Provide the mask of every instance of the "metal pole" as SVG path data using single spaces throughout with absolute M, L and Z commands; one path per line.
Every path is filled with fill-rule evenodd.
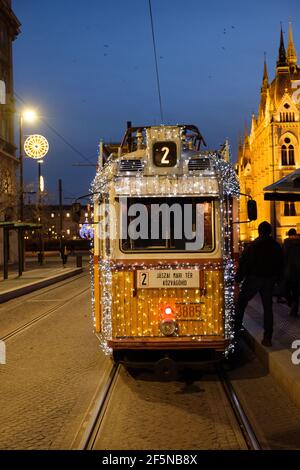
M 21 229 L 21 239 L 22 255 L 22 274 L 25 270 L 25 248 L 24 235 L 24 231 L 25 230 Z
M 41 202 L 41 163 L 42 162 L 38 161 L 38 207 L 40 210 Z
M 42 161 L 38 161 L 38 222 L 42 224 L 42 211 L 41 202 L 42 198 L 41 181 L 41 175 L 42 177 L 41 171 L 41 167 Z M 39 231 L 39 242 L 40 247 L 39 260 L 39 264 L 41 265 L 43 264 L 44 256 L 44 249 L 43 230 L 43 226 Z
M 23 270 L 23 250 L 22 237 L 23 235 L 22 230 L 20 227 L 18 230 L 18 266 L 19 276 L 22 276 Z
M 60 228 L 59 226 L 60 234 L 60 248 L 62 251 L 62 240 L 63 222 L 63 212 L 62 193 L 62 180 L 60 179 L 58 180 L 59 198 L 59 203 L 60 221 Z
M 8 267 L 9 247 L 9 229 L 4 227 L 3 230 L 3 275 L 4 279 L 8 279 Z
M 20 174 L 20 186 L 19 205 L 20 205 L 19 209 L 20 221 L 22 222 L 24 219 L 24 191 L 23 170 L 23 119 L 22 115 L 20 115 L 19 122 L 19 152 Z
M 24 220 L 24 186 L 23 163 L 23 117 L 20 113 L 19 122 L 19 152 L 20 174 L 20 188 L 19 203 L 20 207 L 19 209 L 20 221 L 23 222 Z M 21 276 L 25 268 L 24 241 L 23 236 L 24 234 L 22 229 L 18 229 L 18 256 L 19 272 L 19 276 Z

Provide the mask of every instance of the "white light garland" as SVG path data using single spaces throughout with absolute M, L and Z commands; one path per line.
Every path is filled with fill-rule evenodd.
M 224 210 L 224 205 L 228 198 L 239 198 L 239 186 L 235 172 L 232 166 L 217 154 L 212 153 L 207 155 L 212 161 L 216 176 L 212 177 L 189 173 L 183 175 L 145 176 L 140 172 L 132 176 L 117 176 L 119 160 L 110 160 L 102 169 L 98 171 L 91 187 L 92 193 L 98 193 L 103 200 L 107 200 L 112 186 L 116 195 L 130 196 L 147 195 L 163 195 L 170 196 L 195 194 L 202 196 L 207 195 L 220 198 L 222 238 L 228 241 L 228 248 L 231 243 L 230 236 L 232 220 L 232 214 L 228 214 L 230 221 L 226 220 L 226 214 Z M 99 274 L 101 281 L 101 293 L 102 321 L 100 338 L 101 346 L 105 354 L 110 354 L 111 350 L 107 343 L 112 337 L 112 320 L 111 315 L 113 302 L 112 285 L 113 273 L 117 271 L 131 272 L 140 269 L 155 270 L 158 266 L 162 269 L 193 268 L 199 268 L 200 264 L 183 262 L 169 263 L 164 261 L 146 265 L 143 261 L 129 265 L 118 265 L 110 260 L 110 252 L 107 252 L 105 258 L 99 261 Z M 234 264 L 230 250 L 223 247 L 223 262 L 222 266 L 215 264 L 213 258 L 211 263 L 201 264 L 201 268 L 206 272 L 223 269 L 225 338 L 229 340 L 230 344 L 225 353 L 233 350 L 233 327 L 235 306 L 234 301 Z M 94 286 L 92 280 L 92 296 L 93 312 L 95 309 Z M 201 341 L 201 337 L 196 340 Z M 166 295 L 162 292 L 161 296 Z M 193 335 L 189 336 L 194 339 Z

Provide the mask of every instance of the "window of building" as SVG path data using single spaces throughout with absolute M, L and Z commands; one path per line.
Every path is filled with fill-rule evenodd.
M 281 162 L 282 166 L 294 166 L 295 164 L 295 151 L 294 146 L 290 144 L 291 145 L 282 145 L 281 150 Z M 290 142 L 290 140 L 291 139 L 287 138 L 285 140 L 286 143 Z
M 291 165 L 295 165 L 294 151 L 294 147 L 293 145 L 289 145 L 288 150 L 288 164 Z
M 295 122 L 295 113 L 291 112 L 285 113 L 286 112 L 281 112 L 280 115 L 280 121 L 283 122 Z
M 285 202 L 284 205 L 284 216 L 297 216 L 295 204 L 294 202 Z
M 287 157 L 287 149 L 286 145 L 282 145 L 281 150 L 281 162 L 282 166 L 286 166 L 288 164 Z

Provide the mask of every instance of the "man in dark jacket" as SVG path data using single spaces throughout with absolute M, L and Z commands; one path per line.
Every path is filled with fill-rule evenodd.
M 272 346 L 273 322 L 272 297 L 274 285 L 278 279 L 282 276 L 283 270 L 283 256 L 281 247 L 271 236 L 271 225 L 265 221 L 258 226 L 259 237 L 250 244 L 245 250 L 240 259 L 239 268 L 236 275 L 236 282 L 242 283 L 237 303 L 235 328 L 236 334 L 241 329 L 245 310 L 248 303 L 259 291 L 264 311 L 264 337 L 261 344 L 269 347 Z
M 291 308 L 290 312 L 290 316 L 296 317 L 298 313 L 299 303 L 299 293 L 300 271 L 300 239 L 295 229 L 289 229 L 288 234 L 289 238 L 284 240 L 283 248 L 285 269 L 284 275 L 285 293 L 288 303 Z

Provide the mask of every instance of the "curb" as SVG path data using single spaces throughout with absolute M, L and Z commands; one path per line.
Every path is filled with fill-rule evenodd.
M 65 273 L 58 274 L 58 275 L 43 279 L 43 280 L 32 283 L 13 289 L 4 292 L 0 294 L 0 304 L 1 304 L 13 299 L 27 294 L 43 288 L 61 281 L 79 274 L 83 272 L 83 268 L 76 268 L 72 270 Z
M 269 349 L 265 347 L 261 344 L 262 334 L 261 326 L 248 317 L 245 320 L 245 331 L 244 338 L 246 342 L 263 364 L 285 394 L 300 408 L 300 366 L 294 365 L 291 360 L 292 351 L 283 346 L 279 343 L 273 343 L 273 348 Z

